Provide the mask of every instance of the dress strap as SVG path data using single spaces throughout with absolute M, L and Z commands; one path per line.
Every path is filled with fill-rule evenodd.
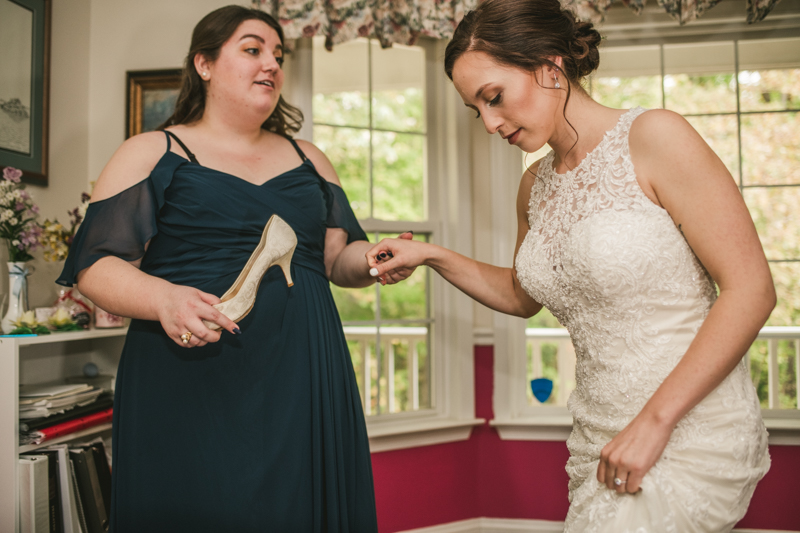
M 289 140 L 303 161 L 306 161 L 308 158 L 300 148 L 296 141 L 290 137 L 285 137 Z
M 168 151 L 170 147 L 169 140 L 170 136 L 174 139 L 183 150 L 188 157 L 190 161 L 196 164 L 199 164 L 195 156 L 179 138 L 175 134 L 167 130 L 163 130 L 167 136 L 168 144 Z

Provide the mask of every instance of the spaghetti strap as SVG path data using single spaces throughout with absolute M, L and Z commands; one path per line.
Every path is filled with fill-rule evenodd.
M 287 140 L 289 140 L 303 161 L 306 161 L 308 158 L 298 145 L 295 140 L 290 137 L 286 136 Z
M 188 157 L 190 161 L 196 164 L 200 164 L 199 163 L 195 156 L 179 138 L 173 133 L 167 130 L 163 130 L 167 135 L 169 144 L 169 136 L 173 138 L 183 150 Z M 168 144 L 168 151 L 172 145 Z

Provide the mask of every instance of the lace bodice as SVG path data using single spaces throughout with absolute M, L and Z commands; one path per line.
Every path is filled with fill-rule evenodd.
M 530 229 L 521 246 L 515 264 L 521 285 L 531 297 L 545 306 L 569 330 L 576 352 L 576 387 L 567 404 L 574 418 L 574 430 L 568 442 L 572 457 L 569 464 L 571 500 L 570 516 L 574 519 L 586 506 L 599 506 L 590 512 L 595 519 L 615 512 L 613 504 L 602 504 L 603 498 L 613 502 L 612 492 L 589 482 L 597 491 L 581 486 L 596 473 L 597 459 L 604 445 L 631 421 L 683 356 L 716 299 L 715 284 L 666 210 L 653 203 L 640 188 L 629 153 L 628 136 L 632 122 L 646 110 L 638 108 L 625 112 L 617 124 L 575 169 L 559 175 L 553 168 L 554 152 L 550 152 L 540 163 L 530 197 L 528 217 Z M 662 457 L 670 457 L 703 441 L 713 448 L 740 431 L 751 439 L 736 439 L 731 453 L 742 460 L 766 454 L 766 439 L 752 385 L 742 362 L 717 390 L 680 421 Z M 737 421 L 721 432 L 710 432 L 703 416 L 716 409 L 713 405 L 737 412 Z M 694 498 L 695 517 L 702 523 L 702 488 L 686 493 L 687 501 Z M 576 526 L 576 531 L 603 531 L 601 520 L 592 525 Z M 651 472 L 657 476 L 661 462 Z M 683 488 L 693 488 L 690 481 Z M 662 531 L 658 528 L 640 531 Z

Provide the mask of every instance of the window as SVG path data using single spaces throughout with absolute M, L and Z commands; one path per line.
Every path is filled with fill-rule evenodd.
M 433 235 L 427 185 L 425 52 L 424 48 L 398 46 L 382 51 L 377 41 L 362 39 L 339 45 L 331 52 L 325 51 L 323 38 L 314 40 L 313 111 L 314 141 L 328 156 L 336 169 L 356 215 L 373 243 L 413 228 L 417 240 L 429 240 Z M 430 273 L 421 267 L 404 283 L 383 287 L 379 284 L 359 290 L 332 288 L 345 329 L 366 415 L 377 415 L 432 408 L 430 333 L 434 324 L 431 314 Z
M 746 356 L 762 407 L 770 410 L 769 416 L 784 417 L 788 410 L 799 410 L 800 366 L 800 216 L 796 213 L 800 199 L 800 38 L 608 48 L 601 51 L 600 69 L 588 82 L 587 89 L 598 102 L 612 107 L 627 108 L 636 106 L 671 109 L 685 116 L 723 161 L 736 181 L 752 216 L 771 268 L 779 301 L 766 326 Z M 564 407 L 569 392 L 574 386 L 574 352 L 567 334 L 549 313 L 543 311 L 528 321 L 526 330 L 527 356 L 526 405 L 531 408 Z M 543 403 L 534 398 L 529 382 L 537 377 L 553 380 L 553 393 Z

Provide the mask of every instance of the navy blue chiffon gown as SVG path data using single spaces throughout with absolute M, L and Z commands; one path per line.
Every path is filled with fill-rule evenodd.
M 168 135 L 166 151 L 147 179 L 113 197 L 90 204 L 58 283 L 73 285 L 79 272 L 106 255 L 130 261 L 140 259 L 142 272 L 220 296 L 232 285 L 258 243 L 269 216 L 277 214 L 293 228 L 299 241 L 290 267 L 295 286 L 288 288 L 279 268 L 272 267 L 262 280 L 253 310 L 239 322 L 241 336 L 223 332 L 220 342 L 186 350 L 169 339 L 158 321 L 132 320 L 118 368 L 113 419 L 113 481 L 110 530 L 114 533 L 198 532 L 377 532 L 371 464 L 365 421 L 350 357 L 323 263 L 326 228 L 339 227 L 348 231 L 348 242 L 366 239 L 341 189 L 323 179 L 293 140 L 299 166 L 260 185 L 208 168 L 172 152 Z

